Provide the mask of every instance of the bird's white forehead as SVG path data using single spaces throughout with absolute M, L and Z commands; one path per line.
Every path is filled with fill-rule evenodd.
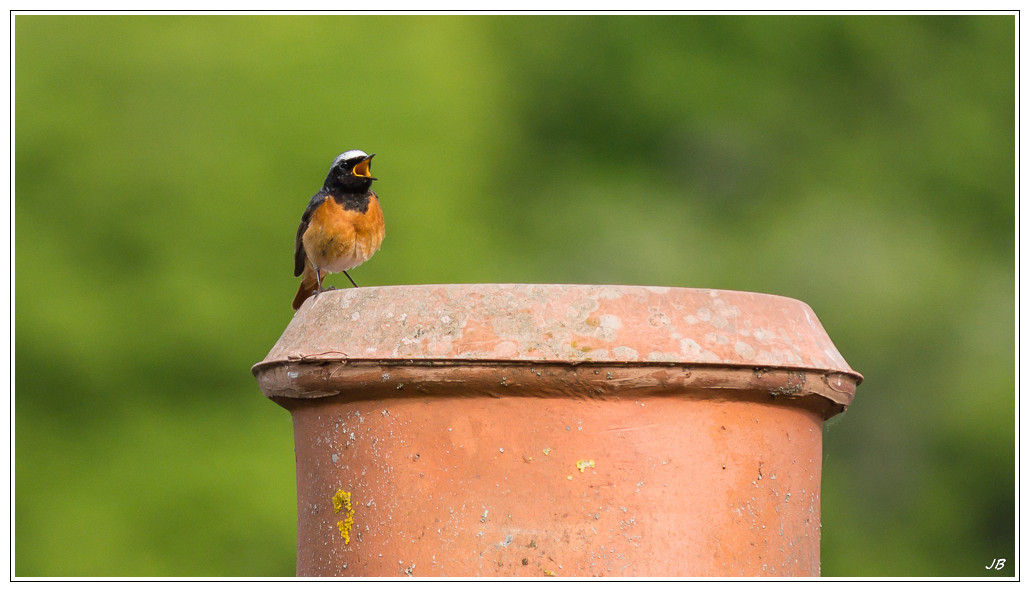
M 358 157 L 366 157 L 368 154 L 360 150 L 349 150 L 339 155 L 335 160 L 335 162 L 346 161 Z

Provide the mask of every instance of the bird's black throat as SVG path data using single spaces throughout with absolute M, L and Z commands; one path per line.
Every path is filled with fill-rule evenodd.
M 353 177 L 335 178 L 330 174 L 323 187 L 323 191 L 332 197 L 335 201 L 346 209 L 363 213 L 367 211 L 371 195 L 371 188 L 373 180 L 369 178 Z
M 356 211 L 362 214 L 366 213 L 368 209 L 371 197 L 371 191 L 367 189 L 364 193 L 341 192 L 330 192 L 329 194 L 335 202 L 347 210 Z

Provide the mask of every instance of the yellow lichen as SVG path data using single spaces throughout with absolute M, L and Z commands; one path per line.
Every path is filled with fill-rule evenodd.
M 543 453 L 546 457 L 547 454 L 548 456 L 551 449 L 549 448 L 545 448 L 547 449 L 543 449 Z
M 581 473 L 583 473 L 587 467 L 591 467 L 591 468 L 595 467 L 595 461 L 592 459 L 588 460 L 581 460 L 576 463 L 576 467 L 578 468 Z
M 353 520 L 352 516 L 348 516 L 345 521 L 337 521 L 337 526 L 346 545 L 350 542 L 349 532 L 353 524 Z
M 349 510 L 350 506 L 350 502 L 351 494 L 342 490 L 338 490 L 332 498 L 334 513 L 339 514 L 345 503 Z
M 346 510 L 345 520 L 338 521 L 336 525 L 340 532 L 345 544 L 349 544 L 350 540 L 349 532 L 353 524 L 354 511 L 351 502 L 351 493 L 342 490 L 338 490 L 332 499 L 333 508 L 335 514 L 339 514 L 341 511 Z
M 545 568 L 542 568 L 544 573 L 548 576 L 553 577 L 557 576 L 556 575 L 556 573 L 549 570 Z

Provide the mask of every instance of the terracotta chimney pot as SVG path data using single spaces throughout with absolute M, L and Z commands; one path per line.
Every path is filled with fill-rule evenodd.
M 733 291 L 653 287 L 570 285 L 422 285 L 337 290 L 306 302 L 266 358 L 252 369 L 265 395 L 291 412 L 294 421 L 297 468 L 298 576 L 819 576 L 822 421 L 847 408 L 862 377 L 848 366 L 807 304 L 786 297 Z

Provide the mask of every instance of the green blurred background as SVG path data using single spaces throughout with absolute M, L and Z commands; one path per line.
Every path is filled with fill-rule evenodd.
M 352 274 L 361 285 L 500 282 L 637 284 L 746 290 L 787 295 L 810 303 L 847 361 L 866 377 L 850 410 L 825 427 L 822 564 L 825 576 L 1014 576 L 1015 320 L 1015 22 L 1012 16 L 611 17 L 15 16 L 15 346 L 15 572 L 17 576 L 290 576 L 295 566 L 295 493 L 292 427 L 288 413 L 263 398 L 249 369 L 266 354 L 291 318 L 293 241 L 299 217 L 337 154 L 352 147 L 378 153 L 374 168 L 389 230 L 381 253 Z M 984 570 L 996 557 L 1009 559 L 1001 572 Z

